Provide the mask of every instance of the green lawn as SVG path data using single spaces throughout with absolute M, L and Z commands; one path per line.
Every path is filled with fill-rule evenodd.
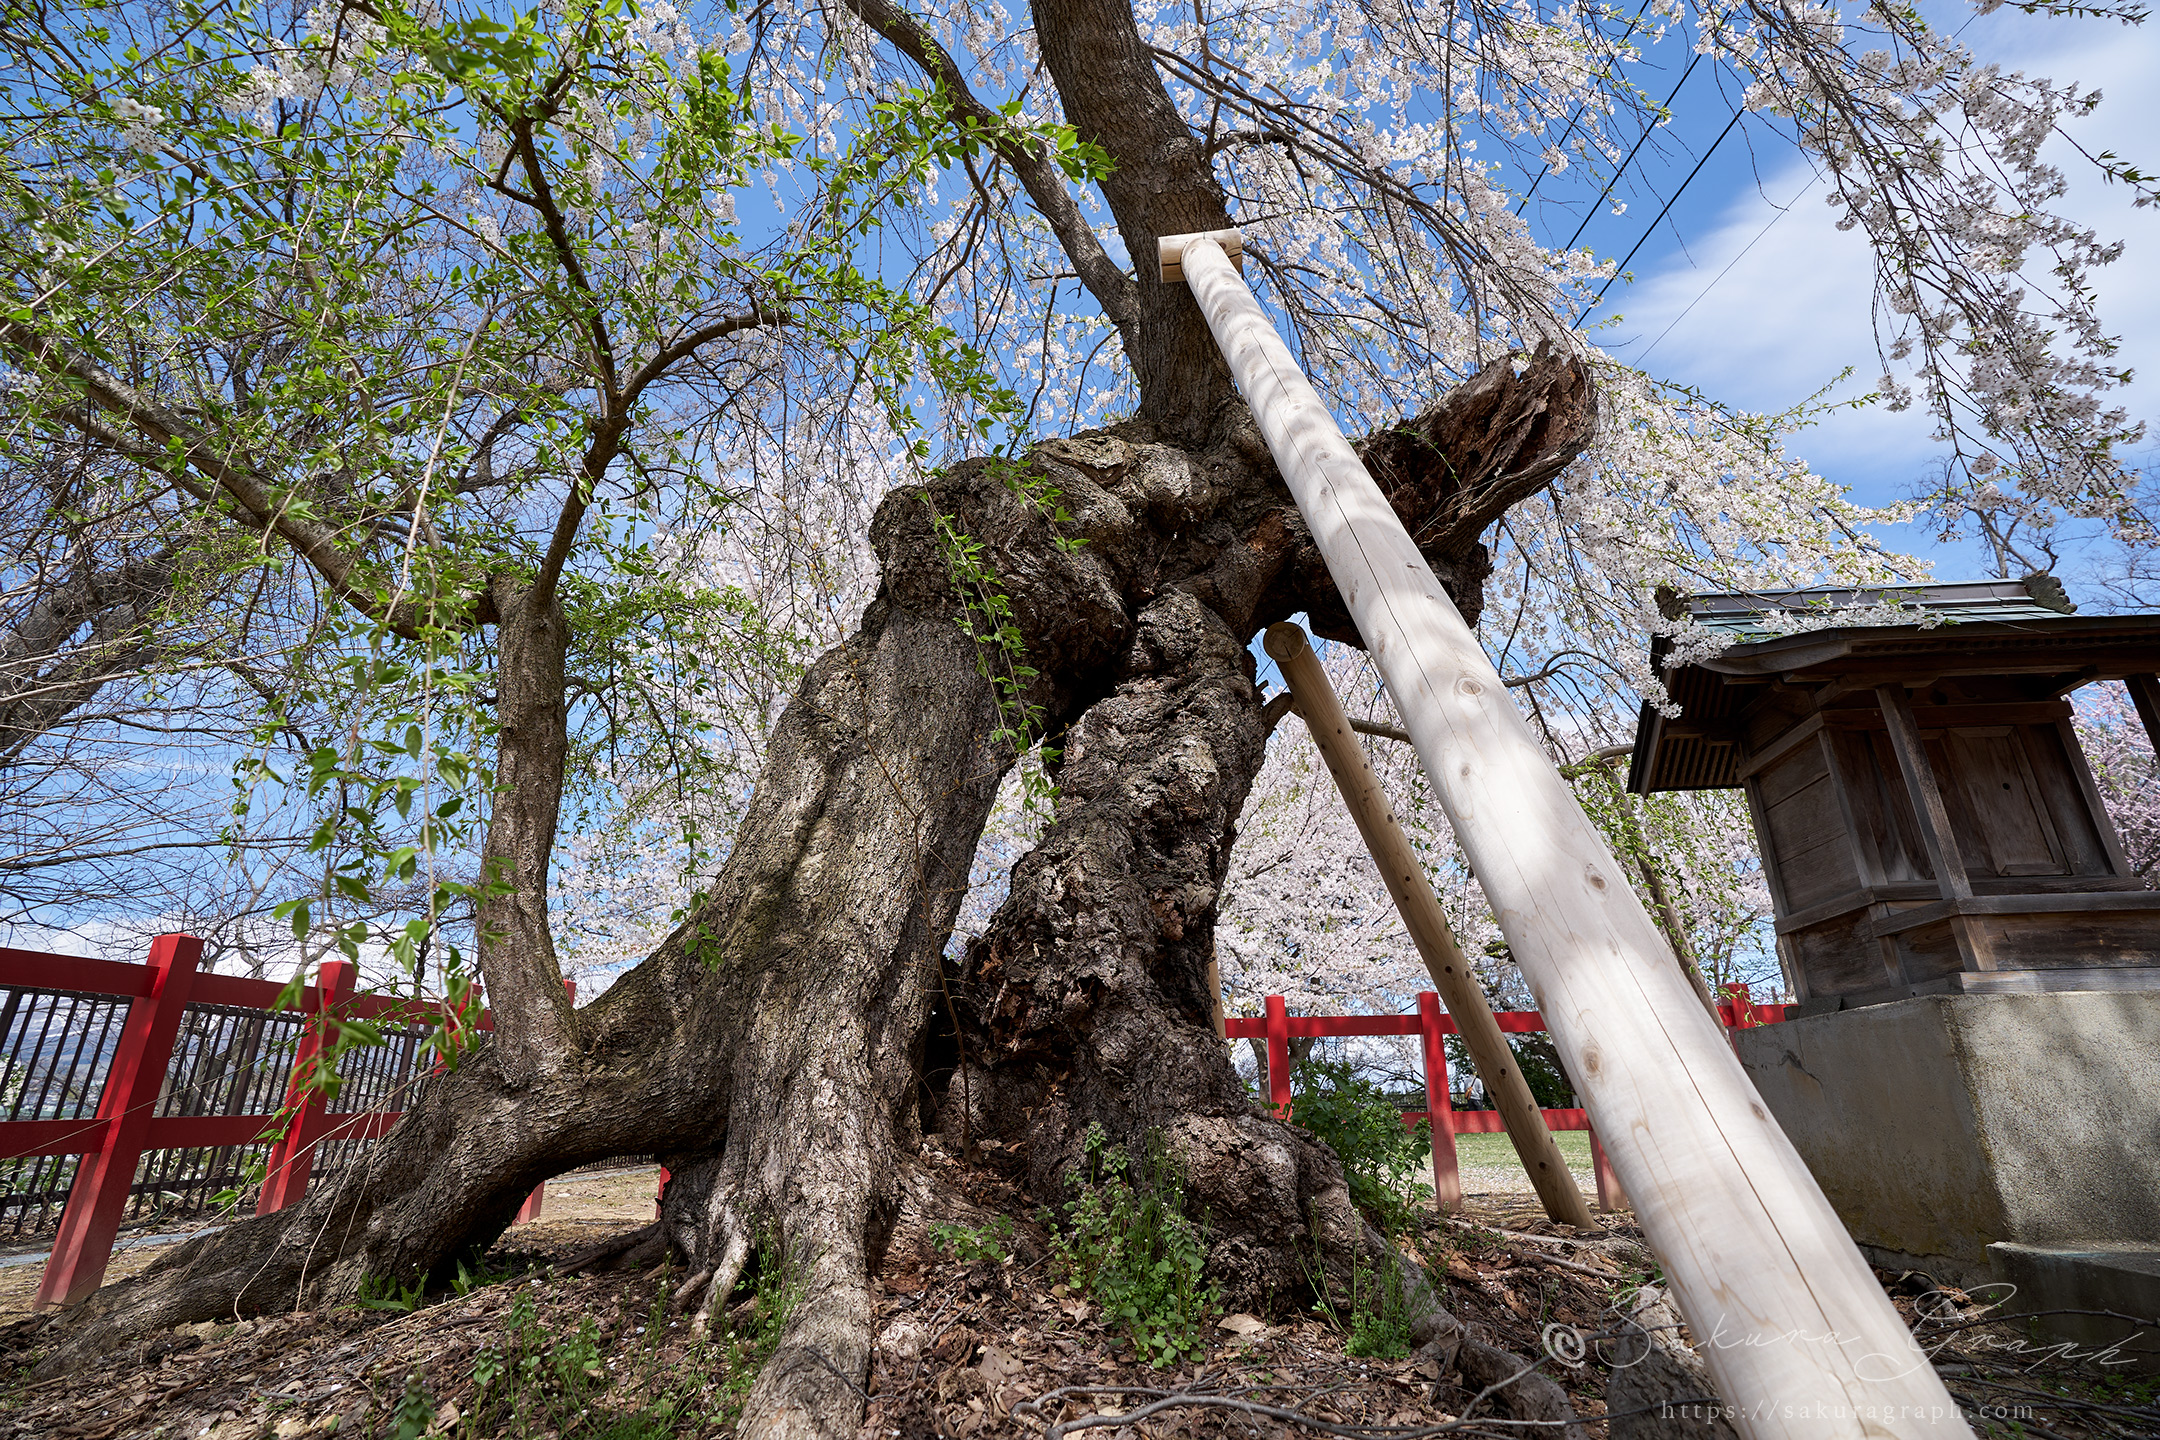
M 1454 1139 L 1465 1193 L 1533 1193 L 1530 1183 L 1508 1137 L 1503 1133 L 1457 1135 Z M 1583 1131 L 1555 1131 L 1555 1140 L 1573 1175 L 1586 1193 L 1594 1193 L 1595 1183 L 1588 1133 Z M 1429 1157 L 1424 1172 L 1429 1175 Z

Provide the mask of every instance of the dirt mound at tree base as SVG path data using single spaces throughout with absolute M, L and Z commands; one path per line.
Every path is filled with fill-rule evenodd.
M 681 1274 L 665 1269 L 557 1277 L 547 1272 L 628 1222 L 584 1219 L 567 1202 L 556 1215 L 504 1237 L 465 1293 L 423 1299 L 416 1309 L 348 1307 L 165 1332 L 96 1373 L 23 1384 L 40 1325 L 26 1320 L 1 1331 L 10 1381 L 0 1393 L 0 1436 L 64 1440 L 299 1440 L 324 1436 L 585 1437 L 625 1440 L 728 1436 L 773 1328 L 762 1322 L 782 1286 L 745 1281 L 724 1336 L 701 1339 L 667 1301 Z M 1039 1230 L 1014 1215 L 1007 1257 L 961 1258 L 922 1225 L 894 1233 L 874 1290 L 876 1349 L 861 1440 L 1028 1435 L 1091 1415 L 1118 1421 L 1095 1432 L 1125 1436 L 1294 1436 L 1466 1423 L 1473 1434 L 1521 1433 L 1459 1364 L 1429 1351 L 1393 1359 L 1350 1357 L 1344 1335 L 1316 1315 L 1222 1316 L 1211 1323 L 1204 1355 L 1167 1369 L 1140 1362 L 1125 1328 L 1061 1281 Z M 1556 1323 L 1592 1336 L 1611 1329 L 1624 1298 L 1651 1276 L 1636 1264 L 1640 1237 L 1626 1217 L 1608 1218 L 1599 1237 L 1549 1225 L 1534 1211 L 1508 1201 L 1427 1219 L 1410 1246 L 1444 1287 L 1443 1302 L 1476 1341 L 1526 1357 L 1543 1356 L 1541 1340 Z M 1991 1366 L 1986 1345 L 1937 1355 L 1948 1379 L 1973 1402 L 2031 1404 L 2025 1429 L 2072 1438 L 2160 1432 L 2151 1386 L 2109 1385 L 2077 1367 Z M 1604 1395 L 1612 1372 L 1593 1348 L 1582 1365 L 1541 1360 L 1591 1437 L 1606 1434 Z M 1008 1211 L 1018 1193 L 987 1169 L 974 1169 L 961 1187 L 986 1217 Z M 1908 1313 L 1914 1284 L 1883 1277 Z M 1308 1424 L 1268 1415 L 1296 1409 Z

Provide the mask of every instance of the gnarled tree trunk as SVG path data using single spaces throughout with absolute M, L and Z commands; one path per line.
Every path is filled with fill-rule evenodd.
M 661 1229 L 711 1295 L 723 1300 L 757 1245 L 773 1244 L 805 1263 L 808 1292 L 746 1412 L 758 1433 L 840 1434 L 853 1426 L 869 1355 L 868 1271 L 897 1210 L 917 1132 L 928 1013 L 971 857 L 1012 752 L 985 657 L 953 621 L 959 605 L 933 518 L 953 515 L 1003 581 L 1038 677 L 1022 700 L 1066 733 L 1056 823 L 1013 873 L 1010 898 L 954 976 L 977 1131 L 1022 1145 L 1037 1194 L 1055 1199 L 1090 1123 L 1132 1146 L 1157 1129 L 1172 1143 L 1211 1222 L 1215 1277 L 1243 1304 L 1298 1293 L 1304 1278 L 1297 1251 L 1316 1220 L 1329 1255 L 1346 1255 L 1362 1231 L 1330 1152 L 1249 1104 L 1212 1032 L 1203 980 L 1236 817 L 1263 757 L 1265 738 L 1247 642 L 1268 622 L 1327 602 L 1311 585 L 1308 538 L 1238 405 L 1230 404 L 1206 448 L 1167 446 L 1141 423 L 1037 447 L 1036 473 L 1061 489 L 1082 547 L 1061 546 L 1042 508 L 979 463 L 888 498 L 872 526 L 884 581 L 857 634 L 813 667 L 779 725 L 757 794 L 710 894 L 660 951 L 583 1010 L 538 1013 L 522 1033 L 485 1044 L 427 1090 L 367 1162 L 291 1209 L 194 1242 L 66 1315 L 49 1366 L 68 1366 L 162 1325 L 354 1296 L 365 1277 L 443 1273 L 467 1247 L 491 1241 L 537 1181 L 611 1153 L 655 1152 L 673 1169 Z M 1578 366 L 1547 362 L 1468 384 L 1419 421 L 1430 464 L 1396 468 L 1398 504 L 1417 510 L 1439 561 L 1473 547 L 1488 510 L 1456 483 L 1496 423 L 1479 398 L 1511 386 L 1517 405 L 1571 416 L 1532 457 L 1548 474 L 1588 437 L 1588 382 Z M 511 987 L 546 969 L 508 927 L 484 962 Z M 490 852 L 516 856 L 546 811 L 499 805 Z M 503 743 L 545 753 L 547 709 Z M 560 786 L 559 770 L 536 765 L 529 784 Z M 545 625 L 504 645 L 545 647 Z M 504 624 L 530 623 L 515 603 L 503 604 Z
M 1008 154 L 1123 335 L 1139 381 L 1138 421 L 1036 448 L 1029 463 L 1073 517 L 1061 533 L 1027 491 L 978 461 L 887 498 L 872 525 L 883 583 L 858 632 L 812 668 L 778 726 L 757 792 L 709 894 L 657 953 L 582 1010 L 564 1004 L 545 922 L 545 876 L 563 765 L 561 615 L 505 583 L 497 587 L 505 782 L 486 847 L 514 892 L 495 903 L 481 966 L 503 1030 L 423 1095 L 365 1164 L 291 1209 L 192 1243 L 64 1316 L 49 1365 L 76 1365 L 156 1326 L 354 1296 L 364 1277 L 444 1271 L 467 1246 L 492 1241 L 534 1182 L 610 1153 L 655 1152 L 673 1171 L 660 1228 L 716 1307 L 761 1244 L 803 1264 L 807 1293 L 746 1405 L 747 1434 L 852 1436 L 871 1347 L 868 1273 L 908 1189 L 932 994 L 976 843 L 1012 754 L 1015 703 L 1064 740 L 1055 824 L 1013 873 L 1010 898 L 952 976 L 973 1130 L 1023 1145 L 1034 1190 L 1055 1200 L 1091 1123 L 1130 1146 L 1158 1130 L 1173 1144 L 1212 1227 L 1215 1277 L 1243 1304 L 1299 1292 L 1308 1226 L 1340 1257 L 1363 1232 L 1329 1151 L 1248 1103 L 1211 1028 L 1203 979 L 1235 824 L 1266 745 L 1248 643 L 1264 625 L 1304 610 L 1321 634 L 1353 640 L 1332 585 L 1186 290 L 1155 279 L 1155 239 L 1230 223 L 1204 148 L 1169 103 L 1126 5 L 1076 0 L 1034 7 L 1043 54 L 1074 126 L 1117 161 L 1102 186 L 1140 273 L 1119 276 L 1038 154 Z M 1462 611 L 1475 617 L 1489 563 L 1478 537 L 1506 507 L 1547 483 L 1588 442 L 1595 406 L 1581 365 L 1543 354 L 1519 373 L 1504 359 L 1415 419 L 1371 439 L 1366 455 Z M 939 515 L 982 544 L 1035 673 L 1023 695 L 1003 698 L 985 674 L 997 665 L 953 621 L 967 604 L 937 533 Z M 851 0 L 858 14 L 950 88 L 951 62 L 888 0 Z

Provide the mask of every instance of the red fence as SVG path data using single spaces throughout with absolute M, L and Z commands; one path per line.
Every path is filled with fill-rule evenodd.
M 163 935 L 152 943 L 149 965 L 136 965 L 0 948 L 0 991 L 5 991 L 6 1080 L 17 1113 L 41 1058 L 48 1060 L 29 1109 L 78 1112 L 50 1118 L 0 1120 L 0 1160 L 80 1155 L 35 1303 L 38 1308 L 80 1300 L 100 1285 L 130 1196 L 139 1192 L 138 1169 L 156 1152 L 232 1150 L 271 1146 L 255 1213 L 266 1214 L 299 1201 L 326 1145 L 380 1138 L 398 1120 L 401 1107 L 331 1112 L 325 1091 L 305 1085 L 319 1061 L 327 1017 L 412 1027 L 433 1025 L 440 1010 L 389 997 L 355 995 L 356 973 L 349 961 L 325 961 L 317 985 L 301 988 L 299 1018 L 275 1008 L 285 987 L 273 982 L 198 972 L 202 941 L 185 935 Z M 244 1113 L 174 1114 L 174 1094 L 201 1087 L 176 1084 L 176 1064 L 188 1063 L 186 1046 L 175 1052 L 185 1014 L 253 1017 L 258 1039 L 264 1022 L 301 1020 L 297 1044 L 282 1088 L 267 1089 L 247 1073 L 219 1078 Z M 51 1101 L 53 1070 L 62 1057 L 52 1034 L 54 1008 L 47 1006 L 43 1030 L 29 1034 L 39 1011 L 19 1009 L 24 997 L 125 1003 L 125 1023 L 105 1056 L 110 1028 L 66 1053 L 59 1101 Z M 522 1222 L 538 1215 L 545 1186 L 536 1188 L 517 1217 Z M 395 1099 L 417 1076 L 405 1076 L 389 1089 Z M 418 1051 L 409 1028 L 405 1062 L 409 1066 Z M 259 1047 L 251 1043 L 244 1064 L 255 1066 Z M 282 1113 L 289 1116 L 280 1132 L 271 1130 Z M 94 1089 L 95 1113 L 82 1114 Z M 249 1108 L 268 1094 L 270 1109 Z M 476 1028 L 491 1027 L 484 1011 Z
M 322 1155 L 333 1147 L 380 1138 L 397 1122 L 415 1073 L 419 1037 L 440 1012 L 408 1000 L 355 994 L 356 970 L 344 960 L 323 962 L 318 984 L 301 988 L 298 1013 L 275 1009 L 285 987 L 273 982 L 198 972 L 203 943 L 186 935 L 156 938 L 147 966 L 0 948 L 0 1113 L 36 1117 L 0 1119 L 0 1162 L 79 1155 L 35 1304 L 40 1308 L 79 1301 L 100 1285 L 131 1196 L 140 1197 L 150 1157 L 270 1148 L 255 1212 L 268 1214 L 301 1199 Z M 1407 1124 L 1432 1119 L 1434 1188 L 1443 1205 L 1460 1202 L 1454 1134 L 1502 1130 L 1497 1112 L 1453 1109 L 1442 1037 L 1458 1032 L 1432 993 L 1424 993 L 1415 1016 L 1291 1017 L 1279 996 L 1267 996 L 1265 1018 L 1228 1020 L 1227 1035 L 1267 1041 L 1270 1098 L 1286 1115 L 1291 1101 L 1288 1041 L 1294 1037 L 1419 1035 L 1423 1043 L 1428 1109 L 1403 1115 Z M 404 1050 L 394 1071 L 340 1093 L 372 1103 L 334 1112 L 325 1090 L 308 1088 L 330 1017 L 402 1027 Z M 227 1095 L 223 1113 L 188 1113 L 207 1086 L 182 1074 L 209 1049 L 182 1035 L 184 1020 L 209 1018 L 252 1031 L 241 1065 L 218 1071 L 215 1087 Z M 282 1077 L 259 1064 L 265 1026 L 294 1028 L 292 1058 Z M 1728 1026 L 1782 1020 L 1787 1007 L 1750 1005 L 1743 986 L 1722 1012 Z M 1613 1209 L 1625 1203 L 1592 1133 L 1600 1205 Z M 1502 1030 L 1521 1034 L 1546 1028 L 1535 1011 L 1498 1014 Z M 1555 1130 L 1590 1130 L 1580 1108 L 1543 1111 Z M 536 1187 L 517 1217 L 520 1223 L 538 1216 L 545 1186 Z M 5 1203 L 27 1203 L 10 1179 Z
M 1460 1204 L 1462 1193 L 1454 1136 L 1461 1133 L 1493 1133 L 1505 1130 L 1498 1111 L 1454 1109 L 1451 1099 L 1443 1037 L 1460 1033 L 1433 992 L 1421 992 L 1415 1015 L 1290 1016 L 1281 995 L 1266 996 L 1264 1017 L 1227 1019 L 1226 1038 L 1266 1040 L 1268 1094 L 1277 1111 L 1287 1119 L 1291 1108 L 1289 1041 L 1293 1038 L 1420 1036 L 1426 1085 L 1427 1110 L 1402 1112 L 1405 1125 L 1431 1120 L 1433 1183 L 1437 1203 L 1450 1208 Z M 1589 1131 L 1599 1207 L 1610 1211 L 1625 1207 L 1626 1199 L 1583 1109 L 1543 1109 L 1549 1129 Z M 1746 985 L 1725 986 L 1729 1001 L 1718 1009 L 1727 1027 L 1738 1028 L 1785 1020 L 1789 1006 L 1750 1004 Z M 1538 1011 L 1496 1013 L 1502 1032 L 1518 1033 L 1543 1032 L 1546 1027 Z

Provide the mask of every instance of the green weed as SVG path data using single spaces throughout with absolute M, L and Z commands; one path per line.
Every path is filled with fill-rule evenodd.
M 402 1283 L 392 1276 L 364 1276 L 355 1300 L 360 1306 L 367 1309 L 398 1312 L 411 1312 L 424 1304 L 425 1276 L 417 1276 L 408 1283 Z
M 1421 1122 L 1415 1130 L 1404 1127 L 1396 1103 L 1349 1064 L 1309 1057 L 1293 1071 L 1293 1112 L 1296 1123 L 1329 1145 L 1340 1158 L 1353 1202 L 1391 1233 L 1412 1222 L 1419 1208 L 1432 1197 L 1431 1187 L 1416 1180 L 1429 1146 L 1429 1122 Z
M 1347 1332 L 1346 1355 L 1359 1358 L 1400 1359 L 1410 1354 L 1410 1314 L 1399 1260 L 1390 1241 L 1385 1264 L 1372 1265 L 1361 1242 L 1352 1254 L 1347 1305 L 1338 1306 L 1329 1286 L 1317 1214 L 1310 1227 L 1315 1252 L 1306 1274 L 1316 1297 L 1313 1311 L 1339 1332 Z
M 408 1375 L 405 1387 L 390 1416 L 393 1440 L 419 1440 L 432 1426 L 435 1408 L 418 1371 Z
M 720 1422 L 733 1425 L 760 1370 L 777 1348 L 778 1341 L 806 1289 L 807 1260 L 788 1255 L 774 1237 L 760 1236 L 752 1283 L 754 1300 L 748 1324 L 730 1327 L 724 1338 L 720 1359 L 726 1378 L 721 1386 Z
M 457 1261 L 456 1273 L 452 1281 L 452 1291 L 458 1297 L 462 1298 L 483 1287 L 512 1278 L 514 1272 L 507 1269 L 497 1270 L 488 1266 L 484 1254 L 474 1253 Z
M 952 1222 L 934 1222 L 929 1227 L 929 1237 L 936 1250 L 964 1263 L 971 1263 L 984 1260 L 1002 1261 L 1010 1254 L 1014 1228 L 1010 1218 L 1003 1216 L 994 1216 L 979 1229 Z
M 566 1432 L 589 1407 L 589 1396 L 608 1379 L 596 1323 L 589 1318 L 568 1336 L 559 1336 L 540 1321 L 534 1285 L 523 1288 L 508 1316 L 503 1344 L 483 1350 L 474 1363 L 475 1392 L 465 1420 L 464 1432 L 471 1437 Z
M 447 1390 L 460 1399 L 455 1423 L 439 1430 L 425 1371 L 414 1371 L 386 1405 L 386 1440 L 414 1440 L 437 1432 L 457 1440 L 665 1440 L 692 1426 L 698 1434 L 735 1423 L 760 1370 L 770 1358 L 806 1288 L 802 1269 L 775 1244 L 760 1242 L 757 1265 L 744 1280 L 754 1299 L 742 1321 L 717 1336 L 689 1335 L 686 1344 L 669 1344 L 669 1336 L 685 1337 L 687 1322 L 671 1320 L 669 1271 L 663 1269 L 643 1323 L 604 1331 L 599 1319 L 586 1315 L 572 1329 L 541 1308 L 545 1296 L 538 1281 L 520 1286 L 493 1340 L 471 1360 L 469 1393 L 453 1383 Z M 421 1303 L 417 1287 L 370 1281 L 363 1302 L 382 1309 L 408 1309 Z M 454 1286 L 464 1293 L 501 1278 L 477 1258 L 461 1265 Z
M 1053 1254 L 1074 1286 L 1100 1306 L 1107 1321 L 1124 1326 L 1141 1358 L 1158 1368 L 1204 1352 L 1206 1319 L 1219 1307 L 1217 1293 L 1203 1278 L 1206 1251 L 1203 1226 L 1185 1214 L 1184 1176 L 1157 1132 L 1149 1134 L 1146 1166 L 1136 1180 L 1130 1158 L 1121 1147 L 1111 1147 L 1100 1125 L 1091 1125 L 1084 1139 L 1087 1173 L 1069 1178 L 1078 1193 L 1066 1206 L 1062 1226 L 1047 1209 L 1039 1216 L 1051 1227 Z

